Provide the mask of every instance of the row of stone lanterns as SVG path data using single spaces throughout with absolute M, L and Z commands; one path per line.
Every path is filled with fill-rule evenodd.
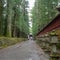
M 50 56 L 50 60 L 60 60 L 60 51 L 58 51 L 58 49 L 57 49 L 57 44 L 59 44 L 59 39 L 58 39 L 58 35 L 55 34 L 45 34 L 45 35 L 42 35 L 39 37 L 39 41 L 40 41 L 40 47 L 44 50 L 44 52 L 46 52 Z M 60 49 L 59 50 L 60 50 Z
M 50 52 L 50 45 L 49 47 L 50 42 L 48 34 L 43 35 L 39 36 L 39 38 L 38 38 L 40 45 L 39 43 L 40 46 L 44 51 L 45 52 L 49 54 Z

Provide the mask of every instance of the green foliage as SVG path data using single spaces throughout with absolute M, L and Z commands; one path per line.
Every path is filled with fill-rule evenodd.
M 50 23 L 57 14 L 56 7 L 58 3 L 58 0 L 35 0 L 35 5 L 33 9 L 32 8 L 32 12 L 33 16 L 32 14 L 33 27 L 33 35 L 35 35 L 40 31 L 48 24 Z
M 29 26 L 28 22 L 29 18 L 28 20 L 28 14 L 27 10 L 28 6 L 28 1 L 24 0 L 0 0 L 0 36 L 14 37 L 21 37 L 21 34 L 23 38 L 24 36 L 22 35 L 28 36 L 27 35 L 29 32 Z M 24 33 L 25 34 L 23 34 L 23 33 Z

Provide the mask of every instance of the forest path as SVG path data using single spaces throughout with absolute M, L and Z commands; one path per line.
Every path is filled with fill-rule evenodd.
M 41 48 L 39 48 L 35 42 L 36 41 L 30 40 L 23 42 L 19 44 L 17 44 L 13 46 L 11 46 L 7 48 L 0 50 L 0 60 L 49 60 L 49 59 L 45 53 L 43 52 Z

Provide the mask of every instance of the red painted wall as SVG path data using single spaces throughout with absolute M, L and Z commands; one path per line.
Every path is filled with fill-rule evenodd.
M 38 32 L 37 36 L 43 34 L 52 30 L 60 27 L 60 14 L 53 20 L 52 21 L 52 22 L 47 25 L 42 31 Z

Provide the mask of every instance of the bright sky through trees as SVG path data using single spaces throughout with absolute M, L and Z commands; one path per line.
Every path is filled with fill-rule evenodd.
M 32 28 L 32 23 L 31 19 L 30 15 L 31 17 L 31 12 L 30 14 L 32 7 L 33 9 L 35 0 L 28 0 L 29 2 L 29 10 L 28 8 L 29 14 L 29 19 L 30 31 L 32 31 L 31 26 Z
M 31 21 L 31 16 L 30 18 L 31 14 L 32 13 L 30 13 L 32 8 L 33 8 L 35 0 L 28 0 L 29 2 L 29 10 L 28 8 L 29 14 L 29 18 Z M 30 25 L 30 27 L 32 23 L 30 22 L 29 21 Z
M 33 9 L 32 8 L 34 5 L 35 0 L 28 0 L 29 2 L 29 9 Z

